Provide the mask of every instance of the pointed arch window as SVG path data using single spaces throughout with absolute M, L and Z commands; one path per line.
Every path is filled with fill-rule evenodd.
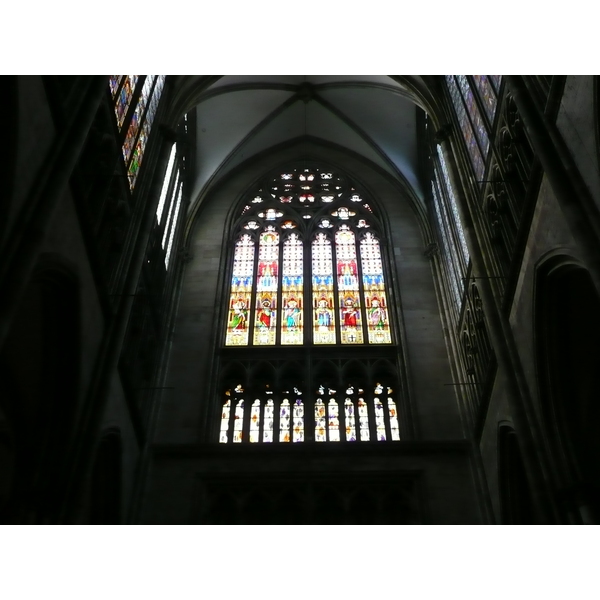
M 225 346 L 262 346 L 392 344 L 392 338 L 380 234 L 381 224 L 372 208 L 352 184 L 338 175 L 319 168 L 295 168 L 271 178 L 244 199 L 237 221 L 228 309 L 229 315 L 225 336 Z

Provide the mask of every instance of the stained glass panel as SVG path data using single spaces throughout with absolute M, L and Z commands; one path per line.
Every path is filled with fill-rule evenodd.
M 360 437 L 361 441 L 369 441 L 370 439 L 369 425 L 368 414 L 368 408 L 366 403 L 362 397 L 358 399 L 358 410 L 360 430 Z
M 377 396 L 374 400 L 375 417 L 376 431 L 377 441 L 385 441 L 386 439 L 385 420 L 383 404 Z
M 315 441 L 320 442 L 326 442 L 326 411 L 325 406 L 322 399 L 320 397 L 315 403 Z
M 293 407 L 293 442 L 304 442 L 304 407 L 301 399 L 297 399 Z
M 442 242 L 442 254 L 445 262 L 449 280 L 454 298 L 454 305 L 455 311 L 457 314 L 461 304 L 461 293 L 458 288 L 459 276 L 455 270 L 458 267 L 453 262 L 450 244 L 448 240 L 448 234 L 446 222 L 446 217 L 442 207 L 437 189 L 432 181 L 432 191 L 435 210 Z
M 111 97 L 114 99 L 118 92 L 119 86 L 124 76 L 122 75 L 117 75 L 113 76 L 109 76 L 109 88 L 111 93 Z
M 346 398 L 344 405 L 345 415 L 345 425 L 346 441 L 356 441 L 356 434 L 355 419 L 354 404 L 350 398 Z
M 144 113 L 152 88 L 156 76 L 147 76 L 142 87 L 141 93 L 131 119 L 122 148 L 123 158 L 127 165 L 141 124 L 145 115 Z
M 444 154 L 440 145 L 437 146 L 437 151 L 444 178 L 445 186 L 449 200 L 454 222 L 456 227 L 460 242 L 460 246 L 462 249 L 464 265 L 467 266 L 470 257 L 457 205 L 447 166 L 445 161 Z
M 472 162 L 475 174 L 478 179 L 482 179 L 484 172 L 484 163 L 482 155 L 474 135 L 473 129 L 466 112 L 458 86 L 453 76 L 446 76 L 446 80 L 452 101 L 466 145 L 469 154 Z
M 253 403 L 251 408 L 250 423 L 249 440 L 251 443 L 255 443 L 259 441 L 260 417 L 260 412 L 261 408 L 259 399 L 255 399 Z
M 244 400 L 240 399 L 237 404 L 235 410 L 234 418 L 234 422 L 233 443 L 241 443 L 243 434 L 243 424 L 244 404 Z
M 290 442 L 290 422 L 291 424 L 290 405 L 289 401 L 287 398 L 282 401 L 280 408 L 280 427 L 279 442 Z
M 119 131 L 121 130 L 127 114 L 139 76 L 135 75 L 126 75 L 124 81 L 116 101 L 115 108 L 115 112 Z
M 254 330 L 254 345 L 274 345 L 276 333 L 278 276 L 279 266 L 279 235 L 273 226 L 268 226 L 260 236 L 259 243 L 259 255 L 258 260 Z
M 270 399 L 265 403 L 264 414 L 263 437 L 263 442 L 273 442 L 273 436 L 274 414 L 274 401 Z
M 230 414 L 231 405 L 231 401 L 228 399 L 222 408 L 222 412 L 220 432 L 220 443 L 228 443 L 228 434 Z
M 355 240 L 355 235 L 348 225 L 341 225 L 335 235 L 337 266 L 337 278 L 340 308 L 341 340 L 343 344 L 359 344 L 363 343 L 357 262 Z
M 463 98 L 474 129 L 477 136 L 484 159 L 487 155 L 489 147 L 489 141 L 487 131 L 481 117 L 479 109 L 476 103 L 474 95 L 466 76 L 462 75 L 455 76 L 458 81 Z
M 140 134 L 130 163 L 128 169 L 128 175 L 130 186 L 130 190 L 134 188 L 142 162 L 145 150 L 153 124 L 156 113 L 164 85 L 165 75 L 156 76 L 156 81 Z
M 313 332 L 315 344 L 335 344 L 334 316 L 333 309 L 334 304 L 333 287 L 333 270 L 331 242 L 324 233 L 318 233 L 312 244 L 312 276 L 313 298 Z
M 366 314 L 369 342 L 374 344 L 391 343 L 391 336 L 387 311 L 387 304 L 379 242 L 372 233 L 368 232 L 360 242 L 360 249 L 363 278 L 364 302 L 366 309 Z
M 501 75 L 490 75 L 486 76 L 488 77 L 496 92 L 497 93 L 498 93 L 500 88 L 502 77 Z
M 255 244 L 250 235 L 244 233 L 236 244 L 229 307 L 229 315 L 226 340 L 226 346 L 248 345 L 248 309 L 250 305 L 253 279 Z
M 484 75 L 472 75 L 477 90 L 485 108 L 486 113 L 491 123 L 493 123 L 496 109 L 497 101 L 496 95 L 489 80 L 488 76 Z
M 282 303 L 283 307 L 281 341 L 282 345 L 297 345 L 303 343 L 303 325 L 302 321 L 303 303 L 303 245 L 298 234 L 292 233 L 285 241 L 283 245 L 282 288 Z
M 392 398 L 388 396 L 388 409 L 390 420 L 390 425 L 391 437 L 393 441 L 399 441 L 400 439 L 396 405 Z
M 328 406 L 328 421 L 329 437 L 329 441 L 340 441 L 339 420 L 339 408 L 337 403 L 334 398 L 330 398 Z

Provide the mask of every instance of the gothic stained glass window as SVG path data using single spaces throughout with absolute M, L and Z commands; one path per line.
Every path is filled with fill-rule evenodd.
M 355 415 L 354 410 L 354 404 L 350 398 L 346 398 L 344 405 L 345 417 L 345 425 L 346 441 L 356 441 Z
M 234 418 L 234 422 L 233 443 L 242 443 L 243 427 L 244 403 L 244 399 L 240 399 L 237 403 L 235 409 Z
M 379 242 L 372 233 L 367 232 L 360 243 L 360 249 L 363 277 L 364 300 L 369 341 L 371 343 L 391 343 L 391 337 L 387 315 L 387 303 L 384 283 L 383 272 Z
M 227 328 L 227 345 L 240 346 L 248 344 L 248 309 L 250 305 L 253 280 L 253 271 L 255 247 L 255 243 L 249 234 L 244 234 L 236 244 L 229 305 L 229 316 Z
M 291 420 L 289 399 L 287 398 L 282 401 L 280 409 L 280 429 L 279 442 L 290 442 L 290 424 Z
M 496 94 L 490 81 L 490 77 L 485 75 L 472 75 L 477 90 L 483 104 L 490 123 L 493 123 L 496 110 L 497 102 Z
M 322 399 L 320 397 L 315 403 L 315 441 L 320 442 L 326 442 L 326 409 Z
M 330 344 L 335 343 L 335 326 L 333 308 L 334 304 L 333 289 L 333 268 L 331 242 L 324 233 L 318 233 L 312 243 L 313 305 L 313 331 L 315 344 Z
M 231 405 L 231 401 L 228 399 L 222 408 L 221 424 L 220 431 L 220 443 L 228 443 L 228 433 L 230 414 Z
M 400 440 L 399 429 L 399 424 L 398 422 L 396 405 L 394 401 L 391 397 L 388 397 L 388 409 L 390 420 L 390 426 L 391 436 L 392 440 L 396 441 Z M 388 393 L 390 393 L 389 390 L 388 388 Z
M 263 438 L 263 442 L 273 442 L 273 436 L 274 414 L 274 401 L 271 399 L 267 401 L 264 410 L 264 417 Z
M 369 425 L 368 408 L 366 403 L 362 397 L 359 397 L 358 402 L 358 408 L 360 431 L 360 437 L 361 441 L 369 441 L 370 439 Z
M 151 76 L 156 78 L 155 84 L 152 93 L 141 130 L 139 134 L 131 160 L 128 167 L 128 176 L 130 188 L 133 190 L 137 179 L 154 120 L 164 85 L 165 76 Z
M 114 108 L 117 125 L 119 132 L 125 131 L 122 144 L 122 152 L 131 191 L 135 186 L 155 117 L 164 86 L 165 76 L 147 75 L 149 76 L 126 75 L 128 76 L 109 76 L 109 89 L 114 102 Z M 143 78 L 143 83 L 140 91 L 140 78 Z
M 304 442 L 304 407 L 303 403 L 301 399 L 297 399 L 293 407 L 293 442 Z
M 259 441 L 260 421 L 260 400 L 256 399 L 253 403 L 251 408 L 250 421 L 250 425 L 249 440 L 251 443 L 255 443 Z
M 244 280 L 244 290 L 237 289 L 239 282 L 232 284 L 230 302 L 235 302 L 241 316 L 235 322 L 237 333 L 231 329 L 234 307 L 230 305 L 230 318 L 225 338 L 225 346 L 290 346 L 311 343 L 317 345 L 334 345 L 392 344 L 389 293 L 386 288 L 382 254 L 376 231 L 378 220 L 373 210 L 350 183 L 330 172 L 321 172 L 319 168 L 290 169 L 264 182 L 243 199 L 237 223 L 237 243 L 243 238 L 258 251 L 256 256 L 247 252 L 247 276 Z M 310 328 L 304 328 L 304 322 L 311 322 Z M 233 286 L 243 294 L 234 294 Z M 309 281 L 310 291 L 304 288 Z
M 347 225 L 341 225 L 335 235 L 337 264 L 337 276 L 340 311 L 339 316 L 340 320 L 341 340 L 343 344 L 363 343 L 359 294 L 358 271 L 355 240 L 355 235 Z
M 109 76 L 109 88 L 111 93 L 111 97 L 114 99 L 116 96 L 124 76 L 122 75 Z
M 463 103 L 459 87 L 453 76 L 446 76 L 446 80 L 450 94 L 451 100 L 454 107 L 467 149 L 470 156 L 475 174 L 478 179 L 482 179 L 484 174 L 485 164 L 470 121 Z
M 137 83 L 139 76 L 135 75 L 127 75 L 125 77 L 115 103 L 115 113 L 117 121 L 118 130 L 120 131 L 124 123 Z M 113 83 L 113 79 L 120 76 L 111 76 L 109 80 L 109 87 Z
M 259 242 L 258 264 L 256 280 L 256 299 L 254 333 L 254 345 L 275 345 L 276 322 L 277 316 L 277 298 L 279 263 L 279 235 L 273 226 L 268 226 L 260 235 Z
M 328 404 L 328 423 L 329 441 L 340 441 L 339 420 L 339 408 L 337 403 L 335 399 L 331 398 Z
M 284 242 L 283 246 L 282 291 L 281 343 L 285 345 L 298 345 L 303 343 L 303 323 L 302 319 L 303 305 L 303 245 L 298 233 L 292 233 Z

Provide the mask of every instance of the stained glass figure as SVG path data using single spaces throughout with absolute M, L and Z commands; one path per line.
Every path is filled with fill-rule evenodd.
M 446 80 L 452 101 L 466 145 L 469 154 L 472 162 L 475 173 L 478 179 L 482 179 L 485 167 L 484 160 L 473 129 L 463 102 L 462 97 L 458 84 L 453 76 L 446 76 Z
M 137 179 L 142 162 L 145 150 L 152 128 L 164 86 L 165 78 L 164 74 L 157 76 L 147 76 L 147 79 L 155 79 L 154 85 L 146 112 L 144 118 L 142 127 L 138 137 L 134 152 L 128 167 L 128 174 L 130 189 L 133 190 Z
M 385 441 L 386 439 L 385 421 L 384 410 L 383 405 L 380 398 L 376 397 L 374 400 L 375 420 L 376 428 L 376 436 L 378 441 Z
M 354 404 L 350 398 L 346 398 L 344 403 L 345 417 L 345 425 L 346 441 L 356 441 L 356 434 L 355 419 Z
M 393 441 L 399 441 L 400 439 L 396 405 L 394 401 L 391 397 L 388 397 L 388 409 L 390 421 L 390 425 L 391 437 Z
M 360 249 L 363 278 L 364 302 L 366 309 L 366 317 L 369 342 L 373 344 L 392 343 L 387 310 L 387 304 L 379 242 L 372 233 L 367 232 L 360 243 Z
M 328 405 L 328 419 L 329 441 L 340 441 L 339 420 L 339 408 L 337 403 L 335 399 L 331 398 Z
M 280 425 L 279 442 L 290 442 L 290 422 L 291 424 L 290 405 L 289 401 L 287 398 L 282 401 L 280 408 Z
M 487 75 L 472 75 L 475 85 L 486 111 L 487 116 L 491 123 L 493 123 L 497 104 L 496 92 L 494 90 Z
M 325 406 L 322 399 L 319 397 L 315 403 L 315 441 L 320 442 L 326 442 L 326 428 L 327 424 L 326 419 L 326 411 Z
M 250 305 L 253 280 L 253 275 L 255 244 L 250 235 L 244 233 L 236 244 L 229 307 L 229 315 L 226 339 L 226 346 L 244 346 L 248 344 L 248 310 Z
M 335 233 L 337 265 L 336 269 L 340 307 L 341 340 L 343 344 L 362 344 L 363 340 L 359 294 L 358 271 L 355 241 L 355 235 L 348 225 L 342 225 Z
M 220 443 L 228 443 L 228 433 L 230 416 L 231 402 L 229 398 L 225 403 L 222 408 L 222 412 L 220 432 Z
M 241 443 L 243 434 L 243 424 L 244 404 L 244 400 L 240 399 L 237 403 L 235 410 L 234 418 L 234 422 L 233 443 Z
M 361 441 L 369 441 L 370 439 L 369 425 L 368 412 L 368 408 L 366 403 L 361 396 L 358 400 L 358 410 L 360 430 L 360 437 Z
M 252 405 L 251 409 L 250 422 L 249 441 L 252 443 L 257 443 L 259 440 L 260 418 L 260 412 L 261 408 L 259 399 L 255 399 Z
M 260 236 L 259 243 L 259 258 L 258 256 L 256 307 L 254 326 L 254 345 L 275 345 L 277 314 L 277 297 L 279 262 L 279 235 L 273 226 L 269 226 Z
M 303 324 L 302 320 L 303 306 L 303 244 L 298 234 L 293 233 L 284 241 L 283 248 L 282 289 L 282 307 L 283 305 L 281 340 L 282 345 L 299 345 L 303 343 Z
M 127 114 L 139 76 L 135 75 L 126 75 L 115 104 L 115 113 L 117 120 L 117 125 L 120 132 Z
M 293 442 L 304 442 L 304 407 L 301 399 L 296 399 L 295 403 L 293 407 Z
M 318 233 L 312 244 L 312 271 L 313 303 L 313 338 L 315 344 L 335 344 L 334 318 L 333 307 L 334 306 L 332 253 L 331 242 L 324 233 Z
M 150 95 L 156 76 L 147 76 L 142 87 L 141 93 L 133 113 L 122 148 L 123 156 L 126 165 L 128 164 L 139 130 L 140 126 L 143 121 L 145 115 L 145 111 Z
M 177 149 L 176 144 L 174 143 L 171 150 L 162 187 L 156 214 L 158 224 L 160 225 L 163 211 L 171 180 Z
M 274 411 L 274 401 L 270 398 L 266 403 L 264 409 L 263 441 L 264 442 L 273 442 Z
M 111 93 L 111 97 L 114 99 L 116 96 L 120 85 L 123 79 L 124 75 L 117 75 L 113 76 L 109 76 L 109 88 Z

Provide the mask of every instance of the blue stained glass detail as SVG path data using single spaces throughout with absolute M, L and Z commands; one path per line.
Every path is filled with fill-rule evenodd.
M 472 75 L 473 79 L 480 97 L 484 105 L 488 117 L 491 123 L 493 123 L 497 104 L 497 99 L 487 75 Z

